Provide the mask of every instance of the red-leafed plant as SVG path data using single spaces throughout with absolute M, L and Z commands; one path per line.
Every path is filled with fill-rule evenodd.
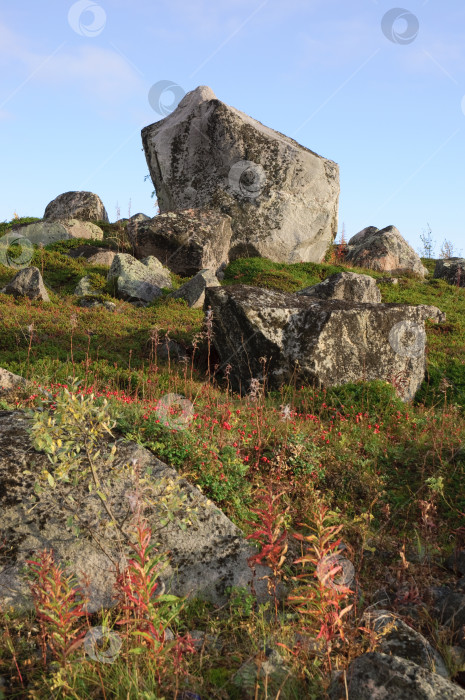
M 329 649 L 331 641 L 335 638 L 345 639 L 343 617 L 352 609 L 353 605 L 345 605 L 348 596 L 354 592 L 348 586 L 335 582 L 335 577 L 340 573 L 342 568 L 336 556 L 336 550 L 341 542 L 340 538 L 335 539 L 343 526 L 330 524 L 337 515 L 328 511 L 327 507 L 320 504 L 316 510 L 312 529 L 314 534 L 305 536 L 299 533 L 292 534 L 296 539 L 308 543 L 307 553 L 302 557 L 296 560 L 293 564 L 312 565 L 313 572 L 306 572 L 292 578 L 305 581 L 306 585 L 287 598 L 298 605 L 297 610 L 308 618 L 312 627 L 318 629 L 317 639 L 323 639 Z M 299 523 L 308 528 L 309 524 Z
M 77 621 L 86 615 L 84 608 L 86 599 L 79 586 L 73 586 L 73 577 L 65 575 L 60 565 L 55 563 L 52 551 L 42 550 L 36 560 L 27 560 L 29 584 L 41 632 L 42 650 L 45 665 L 46 655 L 47 644 L 54 658 L 64 665 L 70 653 L 80 645 L 85 634 L 82 630 L 82 625 L 76 625 Z
M 172 660 L 179 666 L 179 654 L 195 650 L 187 640 L 180 639 L 167 643 L 166 630 L 169 623 L 183 607 L 179 598 L 173 595 L 156 594 L 160 584 L 158 580 L 161 571 L 167 566 L 166 553 L 156 553 L 155 544 L 151 542 L 152 533 L 146 521 L 139 519 L 135 527 L 135 543 L 131 544 L 134 554 L 124 571 L 118 573 L 115 585 L 120 610 L 124 612 L 124 617 L 115 624 L 126 625 L 127 635 L 132 637 L 136 645 L 129 648 L 129 653 L 140 653 L 147 650 L 157 655 L 157 675 L 160 683 L 167 658 L 167 652 L 174 651 Z
M 284 525 L 289 506 L 285 506 L 284 510 L 280 509 L 278 503 L 285 491 L 280 492 L 274 495 L 272 485 L 268 484 L 267 489 L 260 489 L 257 494 L 257 499 L 263 503 L 264 508 L 251 509 L 252 512 L 259 516 L 260 522 L 257 529 L 248 535 L 246 539 L 254 539 L 261 547 L 261 551 L 247 559 L 255 574 L 255 565 L 265 562 L 272 571 L 272 575 L 261 577 L 267 580 L 268 592 L 273 595 L 275 607 L 275 617 L 277 621 L 277 596 L 276 592 L 277 586 L 283 574 L 282 569 L 285 560 L 288 547 L 287 542 L 287 531 Z M 258 526 L 255 522 L 248 521 L 248 524 Z

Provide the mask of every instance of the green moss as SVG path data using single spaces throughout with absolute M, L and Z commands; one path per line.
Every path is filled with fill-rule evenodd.
M 46 245 L 44 249 L 53 252 L 57 252 L 65 254 L 71 250 L 79 247 L 83 245 L 95 246 L 101 248 L 116 249 L 115 243 L 111 240 L 107 239 L 99 240 L 101 239 L 91 239 L 78 238 L 74 239 L 71 239 L 59 241 Z
M 0 222 L 0 237 L 9 230 L 16 226 L 20 224 L 32 223 L 42 220 L 36 217 L 19 217 L 8 222 L 4 221 L 5 222 Z

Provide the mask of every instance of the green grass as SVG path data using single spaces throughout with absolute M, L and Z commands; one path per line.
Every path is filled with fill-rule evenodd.
M 334 510 L 364 595 L 357 612 L 361 613 L 383 581 L 396 596 L 415 580 L 422 596 L 427 587 L 449 579 L 439 561 L 451 550 L 458 532 L 465 524 L 465 452 L 462 447 L 465 430 L 465 291 L 438 280 L 401 276 L 397 286 L 380 285 L 383 302 L 436 305 L 448 315 L 445 324 L 427 324 L 427 376 L 414 402 L 406 406 L 397 398 L 394 388 L 385 382 L 354 383 L 323 390 L 308 386 L 287 385 L 254 401 L 228 392 L 225 383 L 208 376 L 202 310 L 189 309 L 184 302 L 162 298 L 141 309 L 116 299 L 117 312 L 80 308 L 72 292 L 82 275 L 98 275 L 104 280 L 107 269 L 65 255 L 78 242 L 68 241 L 34 253 L 33 263 L 41 270 L 52 301 L 47 304 L 0 295 L 0 365 L 56 392 L 75 375 L 99 397 L 107 396 L 120 433 L 146 447 L 200 488 L 248 535 L 256 528 L 257 488 L 269 482 L 283 490 L 282 509 L 288 507 L 285 522 L 289 534 L 303 532 L 303 523 L 311 523 L 321 502 Z M 0 676 L 7 678 L 15 698 L 25 692 L 16 671 L 15 658 L 25 682 L 36 698 L 57 697 L 101 698 L 127 698 L 173 698 L 174 684 L 161 688 L 155 679 L 156 661 L 144 655 L 123 655 L 115 665 L 97 665 L 78 656 L 62 669 L 43 669 L 36 655 L 38 640 L 33 618 L 0 611 L 3 630 L 0 634 Z M 195 628 L 218 634 L 226 642 L 222 652 L 208 651 L 188 658 L 189 688 L 204 698 L 242 697 L 232 683 L 233 674 L 250 658 L 258 659 L 265 639 L 270 637 L 291 647 L 294 632 L 303 630 L 304 621 L 290 602 L 281 604 L 278 621 L 262 606 L 256 607 L 238 590 L 221 609 L 196 599 L 189 602 L 171 626 L 178 634 Z M 319 282 L 344 267 L 326 263 L 276 264 L 264 259 L 245 259 L 232 262 L 225 271 L 224 285 L 243 283 L 291 292 Z M 332 666 L 342 668 L 368 647 L 352 614 L 347 617 L 348 645 L 336 640 L 329 658 L 309 656 L 299 660 L 282 648 L 280 652 L 304 685 L 307 697 L 323 698 Z M 157 420 L 157 400 L 166 393 L 180 393 L 194 403 L 195 417 L 185 430 L 173 431 Z M 162 357 L 154 342 L 167 336 L 179 342 L 188 353 L 186 364 Z M 2 399 L 1 408 L 40 405 L 39 389 L 29 388 Z M 124 249 L 124 227 L 107 224 L 103 242 L 83 242 Z M 442 636 L 420 621 L 417 626 L 437 646 Z M 299 548 L 286 559 L 283 570 L 288 577 L 296 574 L 292 560 L 301 554 Z M 429 503 L 435 527 L 427 527 L 421 513 Z M 414 562 L 418 548 L 433 555 L 433 561 Z M 16 272 L 0 266 L 0 287 Z M 407 570 L 401 562 L 401 550 L 411 561 Z M 377 278 L 383 276 L 368 270 L 353 269 Z M 292 413 L 286 420 L 282 412 L 286 405 Z M 319 631 L 308 621 L 311 636 Z M 434 261 L 423 261 L 433 271 Z

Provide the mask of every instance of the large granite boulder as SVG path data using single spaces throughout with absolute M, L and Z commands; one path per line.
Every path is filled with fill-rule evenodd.
M 206 268 L 218 269 L 222 263 L 226 263 L 232 234 L 230 217 L 213 210 L 190 209 L 176 212 L 167 212 L 145 221 L 129 221 L 126 231 L 135 251 L 136 256 L 140 258 L 152 255 L 156 257 L 171 270 L 183 277 L 189 277 Z
M 20 270 L 10 282 L 6 286 L 1 292 L 12 295 L 16 298 L 27 297 L 32 300 L 39 300 L 49 302 L 50 300 L 48 293 L 44 285 L 40 270 L 36 267 L 28 267 Z
M 169 270 L 163 266 L 157 258 L 150 256 L 141 261 L 128 254 L 117 253 L 114 258 L 107 276 L 108 281 L 114 281 L 116 295 L 120 298 L 130 301 L 150 302 L 161 295 L 163 288 L 171 288 L 172 286 Z
M 465 258 L 453 257 L 452 258 L 440 259 L 436 261 L 434 273 L 433 277 L 443 279 L 451 284 L 462 287 L 465 287 Z
M 62 194 L 57 197 L 48 204 L 44 213 L 44 219 L 50 220 L 65 219 L 78 219 L 82 221 L 99 221 L 109 222 L 108 215 L 100 198 L 95 193 L 84 191 L 71 191 Z
M 399 304 L 372 304 L 320 299 L 242 285 L 224 287 L 206 287 L 205 308 L 210 307 L 213 314 L 213 340 L 223 366 L 232 365 L 230 380 L 235 390 L 247 390 L 251 378 L 263 379 L 263 367 L 259 359 L 266 356 L 266 381 L 269 388 L 278 387 L 295 377 L 299 380 L 327 387 L 362 380 L 383 380 L 394 384 L 400 397 L 404 400 L 412 399 L 424 379 L 426 334 L 423 322 L 428 318 L 443 320 L 444 315 L 434 307 Z
M 370 226 L 355 234 L 349 241 L 345 253 L 345 260 L 352 265 L 388 273 L 397 274 L 412 272 L 424 277 L 429 272 L 423 265 L 419 256 L 404 239 L 396 227 L 390 226 L 380 230 L 375 227 Z
M 21 238 L 26 240 L 31 244 L 37 245 L 41 244 L 44 246 L 58 241 L 67 240 L 72 238 L 70 231 L 64 226 L 62 222 L 54 221 L 41 221 L 29 224 L 21 224 L 11 229 L 4 238 L 9 240 L 9 244 L 16 243 L 21 244 Z
M 31 243 L 37 245 L 42 244 L 43 246 L 59 241 L 79 238 L 103 240 L 103 232 L 101 228 L 92 222 L 84 222 L 77 219 L 59 219 L 51 221 L 42 221 L 29 224 L 20 224 L 7 233 L 11 243 L 16 235 L 20 238 L 26 239 Z M 22 242 L 18 239 L 18 243 Z
M 216 287 L 221 285 L 220 284 L 213 270 L 202 270 L 190 280 L 169 295 L 172 296 L 170 297 L 184 299 L 190 308 L 199 308 L 203 306 L 205 297 L 205 291 L 207 287 L 212 286 Z
M 34 449 L 28 431 L 31 420 L 21 411 L 0 411 L 0 532 L 7 545 L 0 552 L 0 604 L 33 607 L 27 586 L 21 574 L 25 561 L 44 548 L 53 548 L 57 562 L 70 563 L 70 569 L 82 582 L 86 575 L 91 580 L 87 591 L 90 597 L 89 611 L 96 611 L 102 606 L 111 608 L 116 564 L 124 565 L 130 552 L 125 544 L 121 553 L 117 536 L 94 492 L 90 493 L 85 482 L 74 487 L 58 481 L 55 492 L 45 488 L 39 496 L 34 492 L 34 483 L 43 469 L 51 469 L 47 455 Z M 137 463 L 150 491 L 151 505 L 144 512 L 159 552 L 170 552 L 168 566 L 160 575 L 167 593 L 196 596 L 220 605 L 227 601 L 227 586 L 243 586 L 249 588 L 252 575 L 246 559 L 258 551 L 246 541 L 241 531 L 205 496 L 172 468 L 161 462 L 147 450 L 132 442 L 124 442 L 116 434 L 114 439 L 102 439 L 101 452 L 95 463 L 103 483 L 107 484 L 108 502 L 118 522 L 125 520 L 124 531 L 129 533 L 130 506 L 135 486 L 129 465 Z M 255 584 L 258 601 L 269 600 L 266 583 L 258 578 L 270 572 L 266 567 L 258 566 Z M 177 501 L 172 520 L 164 524 L 166 513 L 160 501 L 163 494 L 173 494 Z M 113 443 L 117 448 L 115 461 L 107 467 L 107 459 Z M 71 515 L 81 531 L 76 533 L 69 521 Z M 74 504 L 67 497 L 68 492 L 74 497 Z
M 301 290 L 295 293 L 304 296 L 311 296 L 322 299 L 337 299 L 341 300 L 365 303 L 381 303 L 381 293 L 376 283 L 376 280 L 368 275 L 358 274 L 344 271 L 330 276 L 320 283 Z
M 334 679 L 329 689 L 328 693 L 330 700 L 372 700 L 376 698 L 398 700 L 465 700 L 465 690 L 452 682 L 412 662 L 395 655 L 391 655 L 375 652 L 370 652 L 357 657 L 350 665 L 345 678 L 343 673 L 339 672 Z
M 337 230 L 339 186 L 339 170 L 337 164 L 320 156 L 288 137 L 267 127 L 244 113 L 218 100 L 210 88 L 201 86 L 186 95 L 170 115 L 142 130 L 142 139 L 148 165 L 156 191 L 161 212 L 194 208 L 214 208 L 231 216 L 233 233 L 229 259 L 248 256 L 262 256 L 278 262 L 321 261 Z

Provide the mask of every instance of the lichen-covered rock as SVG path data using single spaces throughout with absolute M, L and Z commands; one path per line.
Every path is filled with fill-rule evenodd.
M 103 230 L 91 221 L 84 221 L 74 218 L 62 219 L 59 221 L 68 233 L 70 238 L 78 238 L 99 240 L 103 240 Z
M 2 291 L 7 294 L 13 295 L 16 298 L 27 297 L 32 300 L 41 300 L 48 303 L 50 299 L 43 282 L 41 274 L 38 268 L 34 267 L 28 267 L 20 270 L 10 282 L 6 286 Z
M 54 492 L 45 489 L 39 496 L 34 492 L 34 483 L 41 470 L 51 468 L 46 455 L 33 449 L 28 430 L 31 421 L 20 411 L 0 411 L 0 532 L 7 545 L 0 551 L 0 603 L 32 607 L 28 587 L 21 574 L 25 561 L 42 549 L 53 549 L 58 562 L 70 562 L 71 570 L 82 583 L 85 575 L 89 577 L 89 611 L 112 606 L 116 562 L 123 567 L 131 550 L 121 552 L 118 539 L 95 493 L 90 493 L 85 482 L 73 487 L 74 506 L 66 497 L 70 486 L 58 481 Z M 146 486 L 153 488 L 149 496 L 153 504 L 143 513 L 150 527 L 159 552 L 170 552 L 168 565 L 159 576 L 167 592 L 181 596 L 190 594 L 222 606 L 227 600 L 226 587 L 233 586 L 249 587 L 252 575 L 246 559 L 258 551 L 246 541 L 241 531 L 207 498 L 195 487 L 139 445 L 116 439 L 117 452 L 114 462 L 107 466 L 106 459 L 115 440 L 107 438 L 99 446 L 102 452 L 95 464 L 107 487 L 108 501 L 118 521 L 125 519 L 124 530 L 129 531 L 130 500 L 135 488 L 128 465 L 138 461 L 142 476 L 147 478 Z M 172 493 L 179 499 L 171 522 L 164 524 L 165 511 L 160 502 L 161 495 Z M 266 567 L 258 566 L 255 584 L 258 599 L 262 602 L 269 600 L 266 583 L 257 579 L 270 572 Z M 74 532 L 68 519 L 73 514 L 81 533 Z M 183 519 L 187 529 L 179 527 Z
M 451 677 L 443 658 L 432 646 L 424 636 L 409 626 L 398 617 L 386 610 L 378 610 L 366 613 L 364 617 L 365 625 L 376 632 L 379 636 L 378 650 L 387 654 L 392 654 L 415 663 L 445 678 Z
M 368 275 L 358 274 L 344 271 L 330 276 L 320 283 L 301 290 L 297 292 L 298 295 L 307 296 L 312 296 L 323 299 L 337 299 L 341 300 L 365 303 L 381 303 L 381 293 L 376 284 L 376 280 Z
M 148 165 L 156 191 L 161 212 L 193 208 L 213 208 L 231 216 L 233 234 L 229 258 L 261 256 L 280 262 L 321 261 L 337 230 L 339 186 L 339 170 L 337 164 L 320 156 L 288 137 L 267 127 L 236 109 L 218 100 L 210 88 L 201 86 L 186 95 L 169 116 L 142 129 L 142 139 Z
M 108 260 L 108 257 L 100 257 L 100 255 L 105 256 L 110 255 L 112 262 L 116 252 L 103 247 L 89 244 L 83 244 L 70 249 L 65 253 L 70 257 L 75 258 L 82 257 L 91 262 L 94 262 L 94 258 L 100 260 Z M 96 264 L 107 264 L 105 263 L 93 263 Z
M 48 204 L 45 210 L 44 219 L 50 220 L 65 219 L 78 219 L 82 221 L 101 221 L 108 222 L 109 218 L 101 199 L 95 193 L 84 191 L 71 191 L 62 194 L 57 197 Z
M 436 261 L 434 273 L 433 277 L 443 279 L 451 284 L 462 287 L 465 287 L 465 258 L 453 257 L 452 258 L 440 259 Z
M 371 226 L 364 229 L 350 239 L 345 252 L 345 260 L 353 266 L 362 267 L 392 274 L 398 274 L 412 272 L 424 277 L 429 272 L 423 265 L 419 256 L 404 239 L 396 227 L 389 226 L 381 230 Z
M 391 700 L 465 700 L 465 690 L 435 673 L 431 672 L 412 662 L 397 656 L 371 652 L 357 657 L 350 665 L 346 675 L 346 683 L 341 671 L 335 678 L 331 684 L 328 693 L 330 700 Z
M 90 296 L 97 296 L 101 294 L 101 291 L 93 287 L 91 280 L 89 276 L 86 276 L 80 279 L 75 289 L 74 294 L 79 297 Z
M 7 370 L 3 368 L 0 368 L 0 395 L 8 392 L 19 387 L 25 386 L 28 383 L 26 379 Z
M 108 250 L 104 250 L 96 253 L 88 258 L 88 262 L 94 265 L 100 265 L 110 267 L 114 259 L 116 252 Z
M 335 300 L 325 300 L 242 285 L 206 288 L 205 307 L 210 306 L 213 313 L 213 341 L 219 354 L 223 367 L 231 365 L 230 379 L 235 389 L 247 390 L 252 378 L 263 378 L 264 368 L 259 358 L 267 357 L 265 370 L 267 386 L 271 388 L 278 387 L 296 377 L 300 380 L 326 387 L 364 380 L 382 380 L 395 384 L 399 396 L 404 400 L 412 399 L 424 378 L 426 337 L 424 321 L 438 311 L 435 307 L 411 306 L 404 304 L 366 304 Z
M 179 288 L 170 294 L 171 297 L 184 299 L 190 308 L 199 308 L 203 306 L 205 295 L 205 288 L 212 286 L 221 286 L 213 270 L 202 270 L 194 277 Z
M 145 221 L 129 222 L 126 230 L 133 246 L 137 257 L 155 256 L 172 271 L 184 277 L 194 275 L 199 271 L 206 268 L 218 269 L 222 263 L 226 263 L 232 234 L 230 217 L 213 210 L 189 209 L 176 212 L 167 212 Z
M 142 213 L 136 213 L 130 217 L 129 221 L 134 222 L 140 222 L 150 220 L 150 217 Z
M 130 301 L 138 301 L 149 302 L 160 296 L 162 288 L 171 288 L 172 284 L 169 272 L 156 257 L 150 256 L 141 261 L 128 254 L 118 253 L 114 258 L 107 276 L 108 281 L 114 281 L 116 294 L 120 298 Z
M 11 243 L 13 243 L 13 238 L 17 233 L 19 237 L 26 239 L 31 243 L 37 245 L 41 244 L 44 246 L 59 241 L 71 239 L 72 236 L 62 223 L 57 221 L 42 221 L 33 223 L 16 226 L 8 233 Z M 22 242 L 18 239 L 18 243 Z
M 433 600 L 433 605 L 432 612 L 435 618 L 443 625 L 450 628 L 453 632 L 455 641 L 460 645 L 465 647 L 465 595 L 460 589 L 456 590 L 444 586 L 430 589 L 430 593 Z

